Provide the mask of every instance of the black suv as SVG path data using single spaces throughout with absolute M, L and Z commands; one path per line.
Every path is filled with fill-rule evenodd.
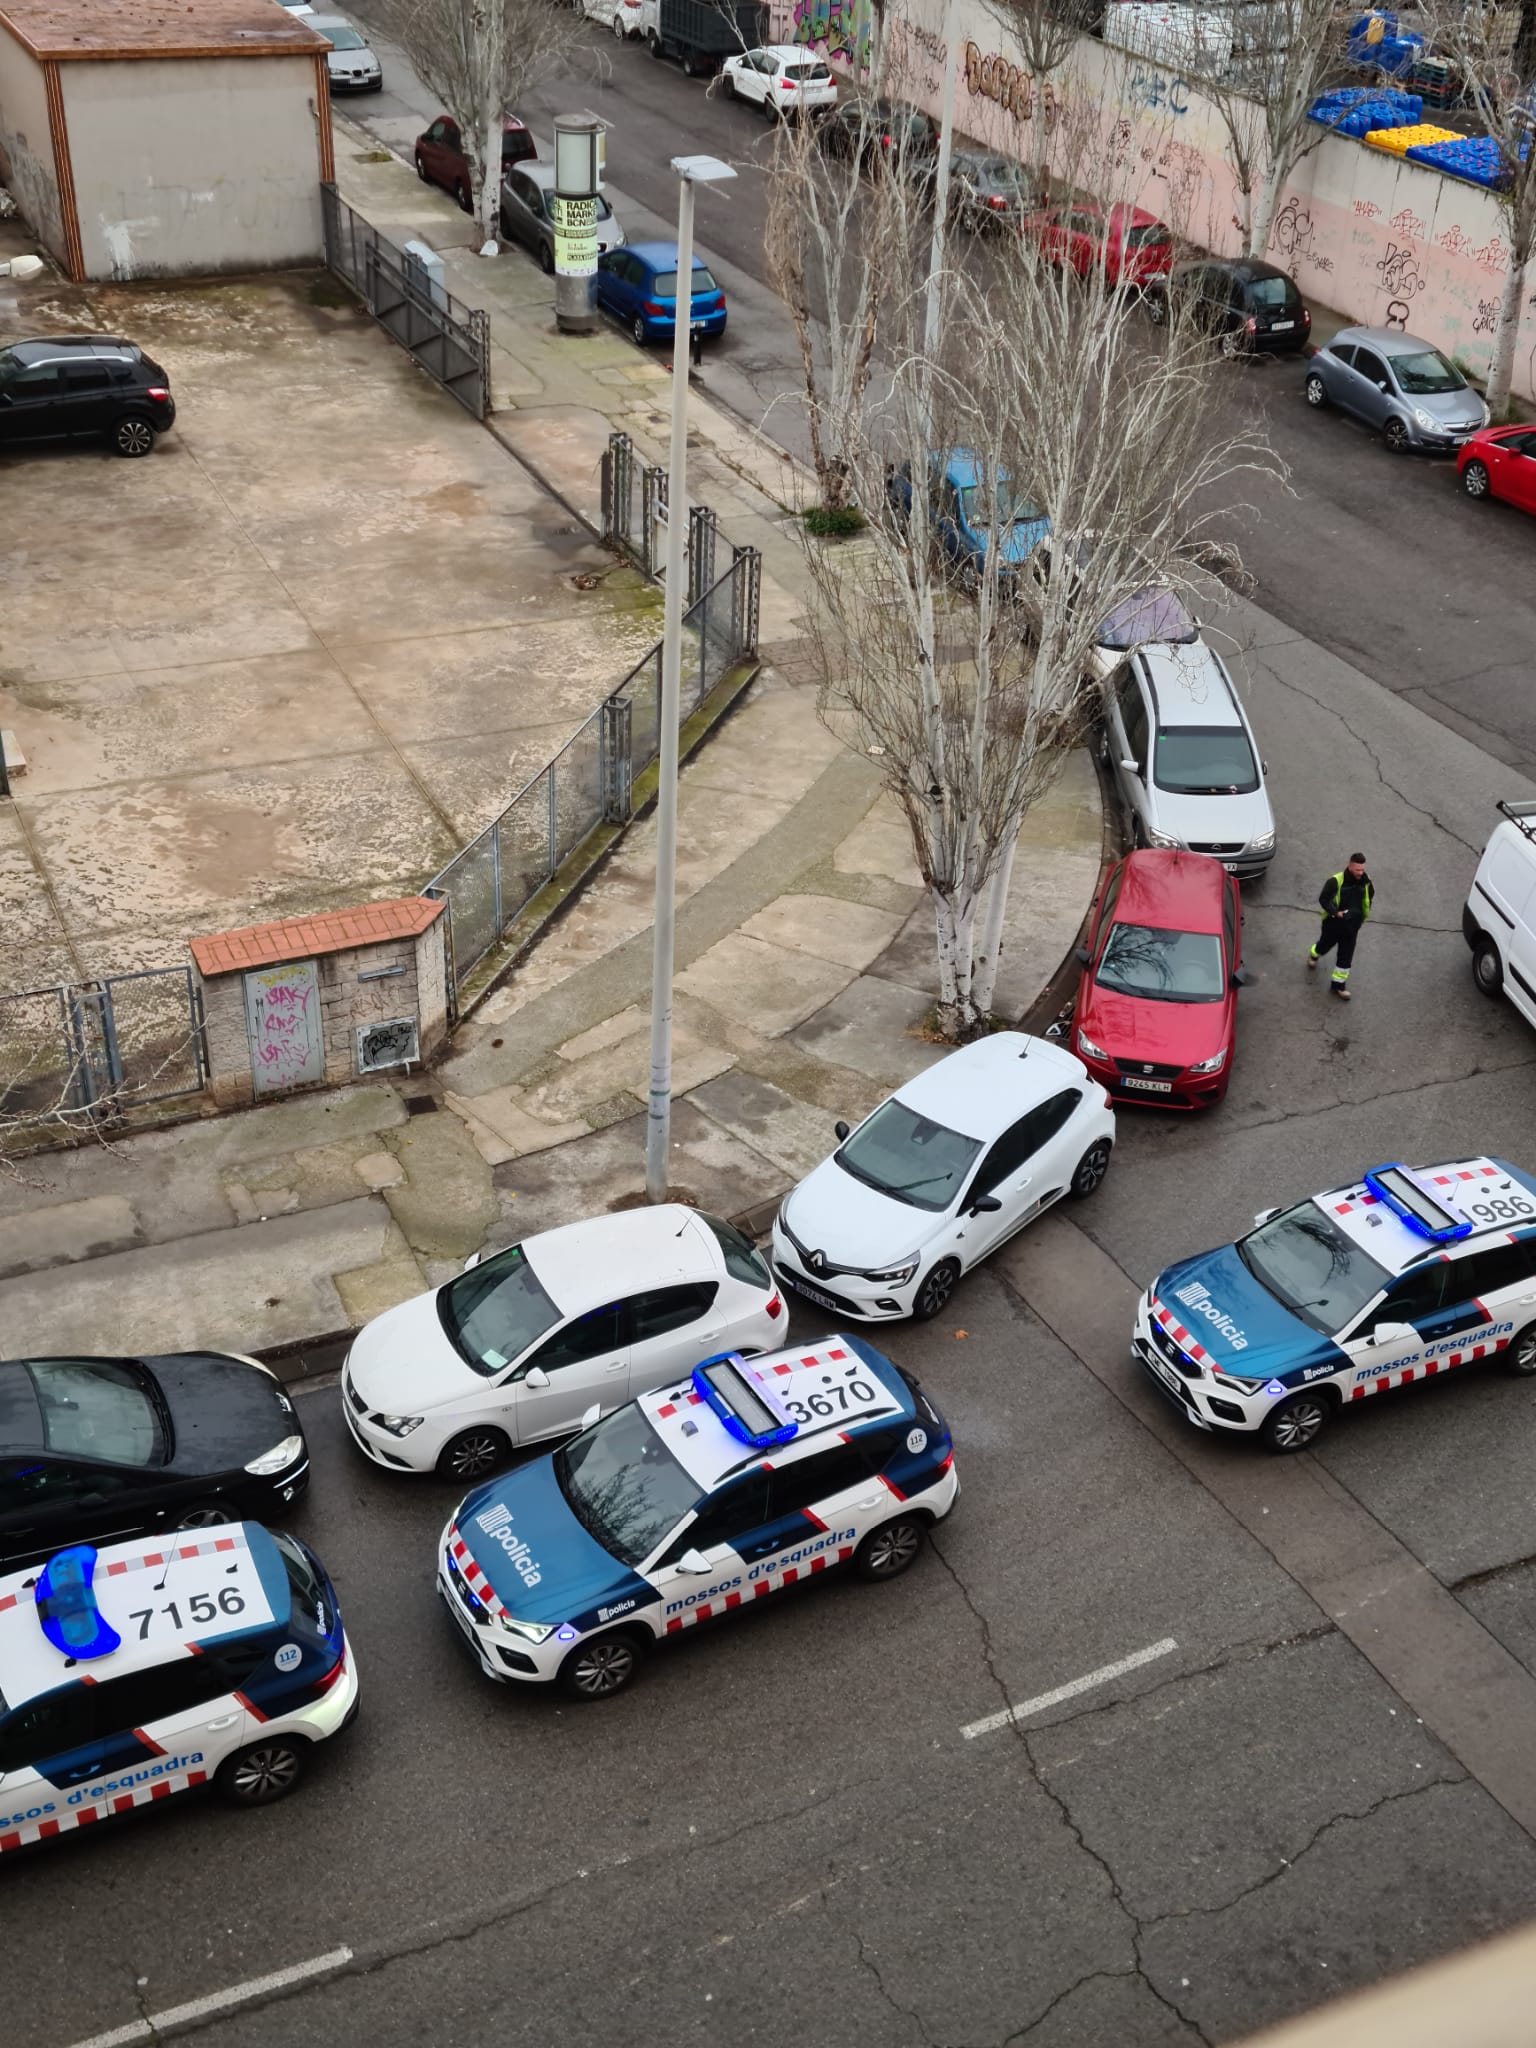
M 19 341 L 0 347 L 0 447 L 32 440 L 85 437 L 105 439 L 121 455 L 135 457 L 149 454 L 156 435 L 171 427 L 176 413 L 165 371 L 130 342 L 98 334 Z
M 1284 353 L 1301 351 L 1309 338 L 1311 318 L 1294 281 L 1276 266 L 1258 259 L 1205 257 L 1178 265 L 1168 277 L 1166 292 L 1176 305 L 1186 307 L 1197 325 L 1212 336 L 1224 356 L 1235 357 L 1252 353 Z M 1168 302 L 1161 293 L 1147 293 L 1146 309 L 1154 320 L 1167 318 Z
M 848 93 L 820 118 L 816 128 L 821 146 L 832 156 L 857 157 L 866 169 L 881 159 L 919 184 L 931 183 L 936 169 L 938 129 L 931 116 L 907 104 L 881 98 L 867 99 Z

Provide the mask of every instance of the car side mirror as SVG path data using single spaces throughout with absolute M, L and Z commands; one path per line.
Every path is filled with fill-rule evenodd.
M 1123 757 L 1120 762 L 1121 769 L 1125 772 L 1140 775 L 1140 762 L 1134 757 Z
M 1076 963 L 1085 968 L 1091 966 L 1091 956 L 1087 948 L 1079 946 L 1074 948 L 1072 957 Z
M 850 1136 L 851 1127 L 845 1120 L 839 1120 L 834 1125 L 834 1132 L 837 1139 L 841 1142 L 846 1140 Z
M 989 1193 L 978 1196 L 969 1207 L 972 1216 L 1000 1211 L 1002 1206 L 1000 1199 L 994 1194 Z
M 1378 1347 L 1413 1340 L 1417 1334 L 1412 1325 L 1404 1322 L 1384 1322 L 1378 1324 L 1367 1340 L 1371 1346 Z
M 523 1378 L 523 1383 L 527 1386 L 536 1390 L 542 1390 L 548 1388 L 551 1383 L 548 1373 L 536 1365 L 529 1367 Z
M 682 1573 L 697 1575 L 707 1575 L 714 1569 L 710 1561 L 698 1548 L 690 1548 L 682 1553 L 677 1562 L 677 1570 Z
M 1237 988 L 1246 987 L 1254 981 L 1255 977 L 1251 970 L 1244 966 L 1239 966 L 1229 977 L 1230 985 Z
M 1255 1214 L 1254 1219 L 1254 1227 L 1260 1227 L 1268 1222 L 1281 1213 L 1280 1207 L 1276 1205 L 1267 1208 Z
M 478 1251 L 469 1256 L 464 1263 L 463 1271 L 468 1272 L 477 1266 L 482 1261 L 484 1254 Z
M 580 1428 L 584 1430 L 593 1426 L 601 1417 L 601 1403 L 592 1403 L 583 1413 L 580 1419 Z

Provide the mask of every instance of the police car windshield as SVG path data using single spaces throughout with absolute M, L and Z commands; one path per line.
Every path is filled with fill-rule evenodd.
M 466 1363 L 486 1377 L 493 1377 L 560 1320 L 560 1312 L 542 1286 L 520 1246 L 514 1246 L 490 1258 L 443 1287 L 438 1294 L 438 1311 L 445 1333 Z
M 1191 933 L 1119 922 L 1114 924 L 1094 976 L 1100 987 L 1144 999 L 1189 1002 L 1214 1002 L 1220 1000 L 1224 986 L 1220 940 L 1215 934 Z
M 672 1455 L 637 1405 L 627 1405 L 598 1423 L 554 1455 L 555 1478 L 575 1518 L 607 1552 L 631 1567 L 650 1555 L 699 1499 L 699 1488 Z
M 849 1138 L 834 1156 L 837 1165 L 865 1184 L 920 1209 L 939 1213 L 950 1205 L 981 1149 L 981 1143 L 927 1119 L 895 1099 L 886 1102 Z
M 1235 1245 L 1239 1256 L 1252 1275 L 1286 1307 L 1316 1330 L 1331 1335 L 1345 1326 L 1388 1283 L 1389 1273 L 1357 1246 L 1310 1200 L 1261 1225 Z

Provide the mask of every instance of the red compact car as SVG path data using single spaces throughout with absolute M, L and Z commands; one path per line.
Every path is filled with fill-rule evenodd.
M 415 141 L 413 155 L 417 174 L 424 182 L 435 183 L 456 197 L 464 212 L 472 209 L 472 177 L 459 126 L 446 114 L 435 119 Z M 503 121 L 502 152 L 503 176 L 510 165 L 537 158 L 536 145 L 522 120 L 508 114 Z
M 1458 470 L 1466 495 L 1475 499 L 1502 498 L 1526 511 L 1536 514 L 1536 426 L 1517 425 L 1485 428 L 1472 436 L 1462 447 L 1458 456 Z
M 1139 287 L 1169 274 L 1174 246 L 1168 227 L 1147 211 L 1122 204 L 1113 205 L 1108 212 L 1089 204 L 1076 203 L 1053 206 L 1025 218 L 1020 231 L 1036 240 L 1051 260 L 1071 267 L 1081 277 L 1094 265 L 1103 265 L 1109 284 Z
M 1134 850 L 1112 870 L 1095 909 L 1088 947 L 1076 954 L 1083 967 L 1075 1010 L 1073 1048 L 1113 1099 L 1194 1110 L 1218 1102 L 1225 1094 L 1233 1057 L 1237 989 L 1251 978 L 1241 964 L 1241 914 L 1237 881 L 1211 856 L 1176 850 Z

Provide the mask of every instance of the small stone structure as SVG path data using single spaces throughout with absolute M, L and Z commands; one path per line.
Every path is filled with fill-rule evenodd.
M 219 1108 L 234 1108 L 306 1087 L 341 1085 L 365 1074 L 399 1068 L 431 1058 L 448 1029 L 444 901 L 410 897 L 223 932 L 189 941 L 200 982 L 206 1029 L 210 1091 Z

